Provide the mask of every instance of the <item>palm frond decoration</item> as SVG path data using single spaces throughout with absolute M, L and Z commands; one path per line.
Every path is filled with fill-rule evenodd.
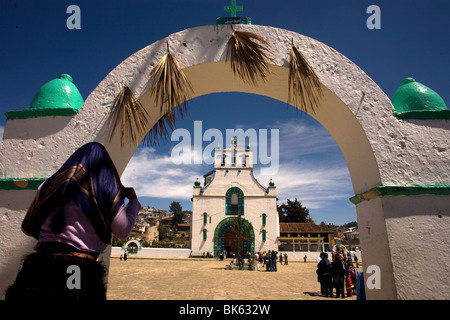
M 121 144 L 122 148 L 126 142 L 136 143 L 137 139 L 141 139 L 145 134 L 149 115 L 140 102 L 135 96 L 130 88 L 125 85 L 114 99 L 108 121 L 109 135 L 109 139 L 111 140 L 118 126 L 120 125 Z
M 160 139 L 168 140 L 169 136 L 169 128 L 172 132 L 175 128 L 175 124 L 176 118 L 175 114 L 170 111 L 157 121 L 157 122 L 147 134 L 143 142 L 149 145 L 153 146 L 157 144 Z
M 231 62 L 231 67 L 234 74 L 240 77 L 243 81 L 257 86 L 258 79 L 264 80 L 269 72 L 268 64 L 271 60 L 268 54 L 269 52 L 269 44 L 264 38 L 256 34 L 249 32 L 232 30 L 233 32 L 227 44 L 227 60 Z
M 153 82 L 151 89 L 151 93 L 155 99 L 155 103 L 160 106 L 164 114 L 169 111 L 175 106 L 181 114 L 184 114 L 186 110 L 187 102 L 192 97 L 193 93 L 192 85 L 182 70 L 178 61 L 170 52 L 169 48 L 167 48 L 167 52 L 158 62 L 151 72 L 150 77 Z
M 150 73 L 149 77 L 152 82 L 152 86 L 150 90 L 151 95 L 154 97 L 156 105 L 159 105 L 164 116 L 159 120 L 147 135 L 146 139 L 147 143 L 154 144 L 158 137 L 168 137 L 167 126 L 173 130 L 176 118 L 171 109 L 175 107 L 178 111 L 182 119 L 186 113 L 187 105 L 187 101 L 192 98 L 194 92 L 191 83 L 184 73 L 178 61 L 170 52 L 168 42 L 167 44 L 167 52 L 158 62 Z
M 292 43 L 289 57 L 288 102 L 289 103 L 303 111 L 314 114 L 320 103 L 321 98 L 323 94 L 322 92 L 320 80 L 307 60 Z

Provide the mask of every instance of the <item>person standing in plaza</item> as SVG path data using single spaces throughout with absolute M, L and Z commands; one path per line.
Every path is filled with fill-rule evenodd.
M 323 279 L 322 269 L 320 268 L 319 267 L 320 262 L 321 262 L 324 255 L 324 251 L 323 253 L 322 251 L 317 259 L 317 267 L 316 271 L 317 277 L 317 281 L 319 282 L 320 286 L 320 291 L 323 296 L 325 293 Z
M 357 291 L 356 289 L 357 300 L 366 300 L 365 288 L 364 279 L 363 269 L 362 269 L 358 272 L 357 279 L 357 285 L 356 283 Z
M 353 295 L 353 291 L 354 285 L 351 279 L 350 275 L 347 275 L 345 279 L 345 286 L 347 291 L 347 295 L 348 297 L 352 297 Z
M 336 297 L 338 298 L 342 296 L 342 298 L 345 298 L 345 270 L 342 257 L 341 254 L 336 254 L 335 257 L 334 261 L 332 263 L 332 270 L 333 284 L 336 289 Z
M 332 273 L 332 267 L 330 262 L 328 259 L 328 254 L 324 252 L 321 260 L 318 265 L 318 273 L 320 273 L 321 277 L 321 293 L 326 297 L 332 297 L 333 295 Z
M 271 250 L 268 250 L 268 251 L 265 256 L 264 259 L 264 260 L 266 267 L 266 271 L 271 271 Z
M 258 253 L 256 253 L 254 254 L 253 263 L 253 269 L 259 271 L 259 257 Z
M 317 266 L 318 265 L 322 258 L 323 252 L 321 252 L 316 261 Z
M 273 250 L 272 249 L 271 258 L 271 271 L 276 272 L 277 272 L 277 251 Z

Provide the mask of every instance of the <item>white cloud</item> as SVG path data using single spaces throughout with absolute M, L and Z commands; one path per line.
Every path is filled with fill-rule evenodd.
M 134 187 L 138 196 L 157 198 L 188 199 L 192 196 L 192 187 L 195 180 L 203 174 L 197 173 L 191 169 L 196 166 L 180 165 L 173 164 L 173 159 L 167 155 L 160 155 L 156 153 L 154 149 L 148 148 L 140 148 L 131 159 L 124 172 L 121 178 L 124 185 Z
M 268 185 L 270 179 L 272 177 L 277 187 L 277 196 L 279 199 L 279 203 L 285 203 L 288 198 L 292 200 L 296 198 L 309 209 L 316 209 L 328 207 L 333 205 L 334 201 L 348 199 L 352 194 L 352 188 L 347 167 L 331 166 L 319 166 L 312 163 L 302 163 L 293 161 L 291 162 L 282 164 L 277 175 L 273 177 L 267 176 L 257 176 L 258 180 L 264 185 Z

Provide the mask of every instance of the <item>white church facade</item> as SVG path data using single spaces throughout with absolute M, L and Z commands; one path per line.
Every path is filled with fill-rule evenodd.
M 193 212 L 191 218 L 191 241 L 190 245 L 193 255 L 201 255 L 206 252 L 214 254 L 225 251 L 229 254 L 238 252 L 238 244 L 230 229 L 231 224 L 239 215 L 245 220 L 245 224 L 251 224 L 251 237 L 244 241 L 244 252 L 261 252 L 278 249 L 277 240 L 279 233 L 279 220 L 277 210 L 276 188 L 273 182 L 266 186 L 261 185 L 254 176 L 253 165 L 253 152 L 249 146 L 244 149 L 237 146 L 235 139 L 228 148 L 216 148 L 214 154 L 214 169 L 205 175 L 203 185 L 197 180 L 193 188 Z

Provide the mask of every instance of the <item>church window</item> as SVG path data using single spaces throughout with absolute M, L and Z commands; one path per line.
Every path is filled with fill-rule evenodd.
M 266 230 L 263 230 L 262 233 L 262 241 L 266 241 L 266 232 L 267 234 Z
M 226 156 L 224 153 L 221 158 L 222 158 L 221 161 L 221 166 L 224 167 L 225 165 L 225 161 L 226 163 L 225 158 L 226 160 Z
M 266 224 L 266 220 L 267 216 L 264 212 L 262 215 L 262 225 L 265 226 Z
M 203 224 L 207 224 L 207 214 L 205 211 L 203 214 Z
M 207 240 L 207 230 L 205 229 L 203 229 L 203 239 L 204 241 Z
M 232 193 L 231 196 L 231 210 L 234 211 L 238 210 L 238 197 L 237 193 Z
M 236 187 L 231 187 L 226 193 L 226 215 L 243 215 L 244 213 L 244 195 L 241 189 L 240 189 Z
M 249 156 L 245 155 L 240 156 L 242 157 L 242 167 L 246 167 L 247 157 Z

